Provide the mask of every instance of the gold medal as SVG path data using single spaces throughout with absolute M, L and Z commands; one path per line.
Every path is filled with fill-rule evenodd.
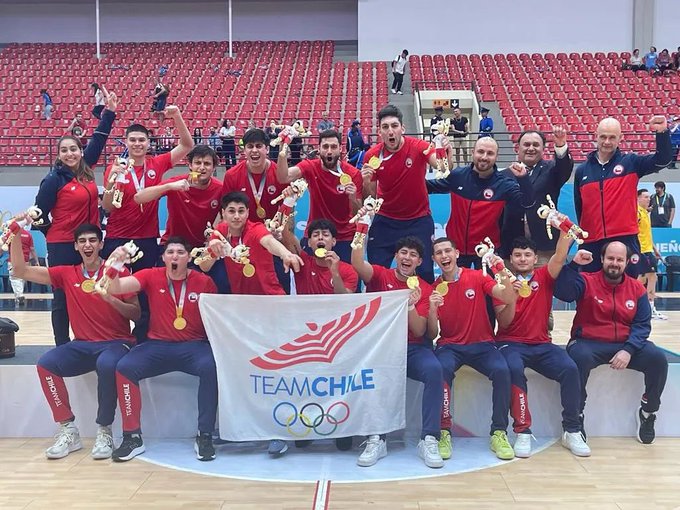
M 380 167 L 382 162 L 381 161 L 377 156 L 372 156 L 369 160 L 367 164 L 372 168 L 377 171 Z
M 255 266 L 249 263 L 246 263 L 243 267 L 242 272 L 244 276 L 248 278 L 252 277 L 255 273 Z
M 527 280 L 523 280 L 520 288 L 518 292 L 519 296 L 526 298 L 530 296 L 532 292 L 532 290 Z
M 448 292 L 448 282 L 446 281 L 442 281 L 437 285 L 435 289 L 440 295 L 445 296 Z
M 419 287 L 419 278 L 416 276 L 411 276 L 407 278 L 406 283 L 408 288 L 412 290 L 418 287 Z
M 173 327 L 177 330 L 181 330 L 185 329 L 187 325 L 187 321 L 183 317 L 179 316 L 181 317 L 176 317 L 173 322 Z
M 319 258 L 324 258 L 326 255 L 327 254 L 327 250 L 324 248 L 317 248 L 314 252 L 315 256 Z
M 256 210 L 256 212 L 257 216 L 261 219 L 263 219 L 266 217 L 266 213 L 265 209 L 261 206 L 259 204 Z
M 352 182 L 352 178 L 347 174 L 343 173 L 344 174 L 341 174 L 339 179 L 341 184 L 345 186 L 346 185 L 350 184 Z
M 85 279 L 81 284 L 81 290 L 84 292 L 89 294 L 93 292 L 95 288 L 95 281 L 92 279 Z

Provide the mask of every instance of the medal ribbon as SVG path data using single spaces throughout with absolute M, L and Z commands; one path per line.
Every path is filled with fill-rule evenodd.
M 145 185 L 146 169 L 146 159 L 143 165 L 143 174 L 141 180 L 139 180 L 136 174 L 136 170 L 133 168 L 131 172 L 130 172 L 133 183 L 137 192 L 141 189 L 144 189 Z
M 188 276 L 183 280 L 179 298 L 178 302 L 175 295 L 174 286 L 172 282 L 168 277 L 168 285 L 170 293 L 176 308 L 176 317 L 181 318 L 183 314 L 183 309 L 185 300 L 187 284 Z
M 256 192 L 256 188 L 252 174 L 248 169 L 247 174 L 250 187 L 254 197 L 257 207 L 260 207 L 261 198 L 264 190 L 266 178 L 266 172 L 263 173 L 259 186 Z
M 85 280 L 87 280 L 91 279 L 97 282 L 99 278 L 99 274 L 103 266 L 103 262 L 102 264 L 101 262 L 99 267 L 95 272 L 93 276 L 90 276 L 88 271 L 85 269 L 85 265 L 81 263 L 81 268 L 83 276 L 84 276 Z
M 385 157 L 384 156 L 384 147 L 382 147 L 379 154 L 379 158 L 381 161 L 381 163 L 387 161 L 393 157 L 395 153 L 391 153 L 389 156 Z

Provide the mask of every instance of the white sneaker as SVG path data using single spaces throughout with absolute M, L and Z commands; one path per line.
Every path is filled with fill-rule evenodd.
M 362 467 L 369 467 L 374 465 L 379 460 L 387 455 L 386 440 L 381 439 L 379 435 L 371 435 L 364 444 L 366 445 L 364 450 L 357 460 L 357 464 Z
M 78 429 L 72 421 L 65 424 L 61 424 L 59 430 L 55 436 L 55 443 L 45 451 L 46 457 L 49 459 L 59 459 L 65 457 L 70 453 L 81 449 L 82 445 Z
M 513 447 L 516 457 L 523 458 L 529 458 L 532 452 L 531 449 L 531 443 L 532 435 L 528 433 L 518 433 Z
M 100 426 L 99 425 L 94 445 L 91 452 L 92 458 L 96 460 L 107 459 L 111 458 L 113 450 L 113 441 L 110 427 Z
M 403 93 L 400 89 L 399 91 L 397 91 L 398 96 L 399 95 L 403 95 Z
M 433 468 L 443 468 L 444 462 L 439 452 L 439 442 L 434 436 L 428 435 L 418 443 L 418 454 L 423 460 L 426 466 Z
M 394 94 L 396 94 L 396 89 L 391 89 L 391 92 Z
M 662 314 L 655 309 L 657 308 L 653 308 L 652 311 L 652 319 L 661 320 L 668 320 L 668 318 L 666 315 Z
M 581 432 L 564 432 L 562 438 L 562 445 L 571 451 L 575 456 L 584 457 L 589 457 L 591 454 L 591 450 L 583 438 Z

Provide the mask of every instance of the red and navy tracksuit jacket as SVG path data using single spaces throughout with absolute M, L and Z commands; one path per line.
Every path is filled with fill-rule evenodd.
M 446 234 L 455 244 L 461 255 L 475 255 L 474 249 L 485 237 L 489 237 L 497 248 L 500 246 L 500 222 L 505 206 L 528 209 L 534 204 L 533 186 L 528 175 L 521 178 L 513 179 L 500 172 L 494 167 L 494 172 L 489 178 L 481 178 L 471 165 L 454 169 L 447 178 L 427 180 L 427 189 L 429 194 L 439 194 L 450 193 L 451 209 L 446 228 Z
M 658 172 L 670 163 L 672 156 L 672 149 L 669 131 L 656 134 L 656 151 L 653 155 L 642 156 L 632 153 L 622 153 L 618 148 L 610 161 L 603 165 L 597 160 L 597 151 L 591 152 L 584 163 L 576 168 L 574 180 L 574 201 L 579 225 L 589 233 L 588 243 L 620 236 L 638 234 L 637 213 L 637 189 L 639 178 L 645 175 Z
M 87 223 L 99 225 L 98 198 L 96 191 L 96 185 L 92 186 L 78 182 L 71 170 L 58 162 L 41 182 L 35 203 L 43 212 L 44 223 L 37 228 L 45 233 L 51 229 L 50 238 L 55 242 L 73 242 L 73 232 L 80 224 Z M 94 167 L 97 163 L 106 143 L 115 117 L 115 113 L 104 109 L 100 122 L 83 151 L 83 158 L 87 165 Z M 71 193 L 67 193 L 63 190 L 67 185 L 84 187 L 89 195 L 88 204 L 85 208 L 80 200 L 70 201 Z M 49 220 L 49 213 L 54 217 L 64 218 L 67 220 L 52 224 Z
M 571 331 L 571 339 L 581 339 L 611 343 L 624 343 L 622 349 L 633 355 L 647 343 L 651 330 L 651 309 L 646 290 L 641 282 L 625 274 L 621 283 L 613 285 L 606 281 L 602 270 L 592 273 L 580 273 L 578 267 L 574 262 L 564 267 L 556 281 L 554 296 L 561 300 L 569 302 L 577 301 L 576 313 Z

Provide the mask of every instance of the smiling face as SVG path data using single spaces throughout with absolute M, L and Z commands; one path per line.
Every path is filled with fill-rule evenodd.
M 78 167 L 83 155 L 81 147 L 75 139 L 70 137 L 65 137 L 59 142 L 58 149 L 58 158 L 64 165 L 70 168 L 74 168 Z
M 606 251 L 602 256 L 602 267 L 606 279 L 612 282 L 618 282 L 622 277 L 625 271 L 627 264 L 627 251 L 626 246 L 622 243 L 616 241 L 609 244 Z
M 381 119 L 379 129 L 379 133 L 382 140 L 388 150 L 394 152 L 401 146 L 405 129 L 403 125 L 396 116 L 386 116 Z
M 250 142 L 245 144 L 244 149 L 245 156 L 248 169 L 252 171 L 264 168 L 268 153 L 268 146 L 264 143 L 260 141 Z
M 498 146 L 495 140 L 489 137 L 485 137 L 478 140 L 475 145 L 473 153 L 473 169 L 479 174 L 487 175 L 493 171 L 497 158 Z
M 417 250 L 412 248 L 402 247 L 395 254 L 396 268 L 398 273 L 405 277 L 414 276 L 417 268 L 417 267 L 421 265 L 422 259 Z
M 543 141 L 539 134 L 535 133 L 527 133 L 519 140 L 518 147 L 518 160 L 527 166 L 534 167 L 542 158 L 544 147 Z
M 99 259 L 99 254 L 103 246 L 103 242 L 99 240 L 98 235 L 94 232 L 86 232 L 79 235 L 74 244 L 74 248 L 80 255 L 85 265 L 89 265 L 95 262 Z
M 532 273 L 538 260 L 537 254 L 530 248 L 514 248 L 511 253 L 510 262 L 516 273 L 523 275 Z
M 456 270 L 457 264 L 457 260 L 459 256 L 459 251 L 455 249 L 450 241 L 443 241 L 433 245 L 433 259 L 435 262 L 441 269 L 444 274 L 449 274 Z
M 234 235 L 240 235 L 245 225 L 248 218 L 249 211 L 245 204 L 238 202 L 229 202 L 222 210 L 222 217 L 229 227 L 230 233 Z
M 131 158 L 137 161 L 142 161 L 148 152 L 150 140 L 146 133 L 133 131 L 126 136 L 126 144 Z
M 341 155 L 341 149 L 339 141 L 334 137 L 330 138 L 324 138 L 320 141 L 319 148 L 319 155 L 324 167 L 328 169 L 335 170 Z
M 611 158 L 618 147 L 622 136 L 621 126 L 618 120 L 612 118 L 608 118 L 602 120 L 598 125 L 596 133 L 596 137 L 597 149 L 601 159 L 606 159 L 607 161 Z

